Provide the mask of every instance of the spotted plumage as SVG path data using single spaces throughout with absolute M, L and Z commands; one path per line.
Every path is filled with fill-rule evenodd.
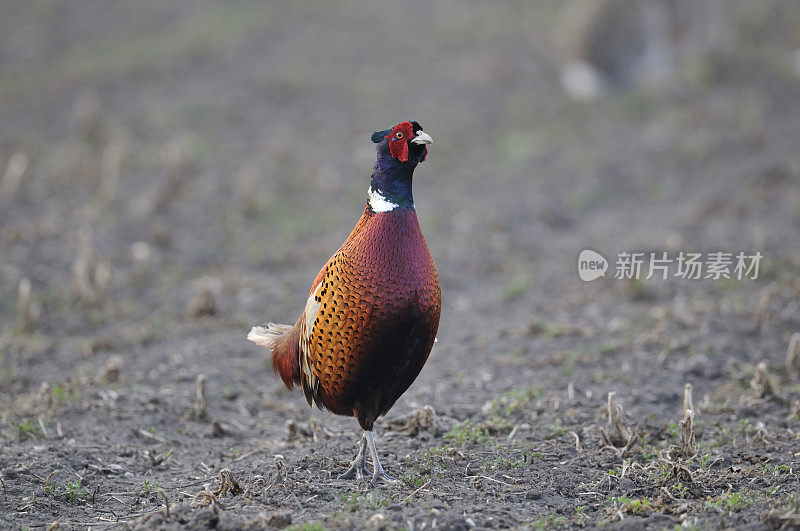
M 416 122 L 404 122 L 389 130 L 373 133 L 372 140 L 378 144 L 378 153 L 363 214 L 346 240 L 320 271 L 312 284 L 303 313 L 293 327 L 273 324 L 252 329 L 248 338 L 272 351 L 272 366 L 288 387 L 299 383 L 308 402 L 340 415 L 354 416 L 365 431 L 357 456 L 343 477 L 362 476 L 368 446 L 374 465 L 373 480 L 388 479 L 379 462 L 372 434 L 375 420 L 386 413 L 414 381 L 428 357 L 436 337 L 441 307 L 438 275 L 418 222 L 411 192 L 414 168 L 427 156 L 427 145 L 433 141 Z

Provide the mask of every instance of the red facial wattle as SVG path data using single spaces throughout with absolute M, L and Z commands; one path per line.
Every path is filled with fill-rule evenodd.
M 402 162 L 407 162 L 409 151 L 408 141 L 414 137 L 413 125 L 409 122 L 404 122 L 395 126 L 386 137 L 389 141 L 389 148 L 391 156 Z

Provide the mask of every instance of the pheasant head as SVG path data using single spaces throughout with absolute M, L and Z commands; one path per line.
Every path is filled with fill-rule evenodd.
M 424 131 L 418 122 L 409 121 L 398 124 L 390 129 L 374 132 L 371 137 L 373 142 L 378 144 L 378 155 L 371 181 L 370 193 L 370 204 L 375 212 L 389 211 L 399 206 L 414 208 L 411 187 L 414 168 L 427 158 L 427 145 L 432 143 L 433 139 Z

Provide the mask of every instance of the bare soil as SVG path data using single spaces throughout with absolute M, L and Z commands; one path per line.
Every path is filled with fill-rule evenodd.
M 800 330 L 800 84 L 780 44 L 752 28 L 736 49 L 687 68 L 679 87 L 660 95 L 636 91 L 589 102 L 570 102 L 559 91 L 550 40 L 558 3 L 417 2 L 328 4 L 156 1 L 111 4 L 97 1 L 3 3 L 0 28 L 0 527 L 261 528 L 422 528 L 617 527 L 775 528 L 800 525 L 800 376 L 786 361 L 790 338 Z M 351 459 L 360 433 L 356 421 L 309 409 L 300 393 L 287 391 L 267 366 L 264 351 L 244 340 L 251 323 L 293 322 L 303 307 L 309 283 L 361 214 L 374 153 L 369 134 L 404 120 L 418 120 L 437 141 L 415 175 L 416 208 L 441 277 L 444 305 L 438 341 L 422 374 L 375 432 L 383 464 L 401 482 L 387 486 L 335 479 Z M 577 277 L 577 255 L 588 247 L 612 259 L 619 251 L 759 251 L 765 256 L 756 280 L 616 280 L 610 275 L 586 284 Z M 693 439 L 685 437 L 684 389 L 692 383 Z M 623 408 L 619 433 L 609 421 L 607 401 L 611 391 Z

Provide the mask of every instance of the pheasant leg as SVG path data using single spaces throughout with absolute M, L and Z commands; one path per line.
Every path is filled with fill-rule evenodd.
M 371 482 L 375 484 L 382 481 L 393 483 L 399 481 L 386 474 L 380 462 L 376 448 L 372 431 L 365 431 L 365 437 L 373 463 L 373 473 Z
M 366 436 L 366 432 L 365 432 L 358 444 L 358 451 L 356 456 L 350 464 L 348 470 L 339 476 L 338 479 L 346 479 L 355 478 L 359 480 L 363 478 L 366 471 L 366 460 L 367 456 L 366 447 L 367 443 Z

